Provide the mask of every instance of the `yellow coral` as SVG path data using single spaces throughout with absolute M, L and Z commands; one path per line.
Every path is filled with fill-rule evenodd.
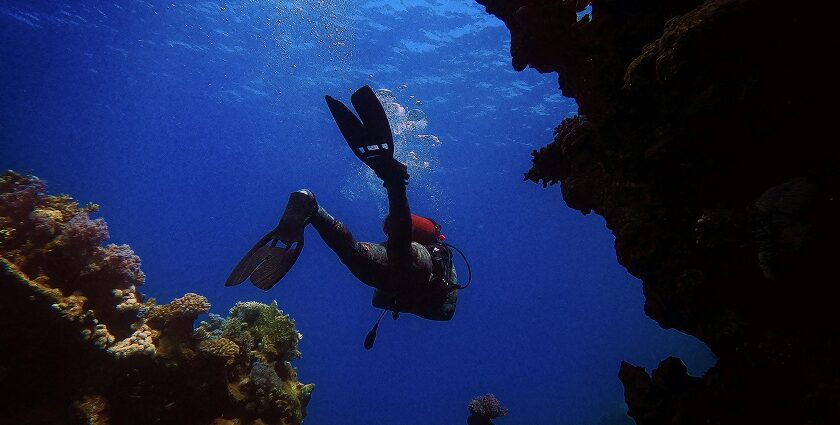
M 233 363 L 236 355 L 239 354 L 240 349 L 238 345 L 232 341 L 226 338 L 218 338 L 220 339 L 206 340 L 202 341 L 199 345 L 199 350 L 207 354 L 225 359 L 228 364 Z
M 2 256 L 0 256 L 0 268 L 2 268 L 2 272 L 19 283 L 27 287 L 40 297 L 44 298 L 52 303 L 58 303 L 63 299 L 63 295 L 60 290 L 41 284 L 36 280 L 31 279 L 14 264 Z
M 44 283 L 45 279 L 31 279 L 14 264 L 0 255 L 0 272 L 12 278 L 32 291 L 32 296 L 49 303 L 53 309 L 57 311 L 65 318 L 71 321 L 82 322 L 88 320 L 90 315 L 84 308 L 87 301 L 86 297 L 79 295 L 64 296 L 61 290 L 50 287 Z
M 131 285 L 128 289 L 115 289 L 111 292 L 120 302 L 116 305 L 116 309 L 120 311 L 133 310 L 138 310 L 143 306 L 137 293 L 135 285 Z
M 87 298 L 80 295 L 71 295 L 61 299 L 59 302 L 51 304 L 51 307 L 60 313 L 65 318 L 72 321 L 83 321 L 89 317 L 84 308 Z
M 115 342 L 115 337 L 109 332 L 107 326 L 103 324 L 96 323 L 93 330 L 85 329 L 81 333 L 84 338 L 93 342 L 93 344 L 102 349 L 108 349 Z
M 208 339 L 210 336 L 210 334 L 202 325 L 194 330 L 193 336 L 197 339 L 200 340 Z
M 108 403 L 106 398 L 100 395 L 95 395 L 93 396 L 86 396 L 74 403 L 82 417 L 84 422 L 89 425 L 106 425 L 110 423 L 110 418 L 108 412 Z
M 156 356 L 157 350 L 154 341 L 160 335 L 159 331 L 153 329 L 146 324 L 140 327 L 129 337 L 116 343 L 107 350 L 118 358 L 136 355 Z
M 200 295 L 193 293 L 187 293 L 182 297 L 174 300 L 170 303 L 165 305 L 153 307 L 146 316 L 148 322 L 155 323 L 166 324 L 174 319 L 194 318 L 201 314 L 207 313 L 210 309 L 210 304 L 206 298 Z
M 56 223 L 64 221 L 64 218 L 62 212 L 58 210 L 49 208 L 36 208 L 31 214 L 31 216 L 36 218 L 45 219 Z
M 80 208 L 78 202 L 74 200 L 71 196 L 64 194 L 66 195 L 48 195 L 44 196 L 43 201 L 45 208 L 54 211 L 59 214 L 57 221 L 66 222 L 79 213 L 82 212 L 90 214 L 99 210 L 100 206 L 94 203 L 89 203 Z

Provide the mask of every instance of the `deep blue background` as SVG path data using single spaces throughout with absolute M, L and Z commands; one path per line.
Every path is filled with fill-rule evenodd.
M 447 1 L 316 1 L 168 2 L 124 1 L 47 2 L 0 0 L 0 168 L 32 173 L 48 181 L 50 192 L 70 193 L 83 202 L 98 202 L 114 243 L 129 243 L 141 257 L 148 281 L 141 291 L 164 302 L 190 291 L 206 295 L 220 315 L 240 300 L 278 301 L 306 337 L 300 342 L 304 358 L 295 362 L 302 381 L 316 384 L 306 424 L 464 424 L 467 403 L 473 396 L 493 392 L 511 412 L 500 424 L 597 424 L 604 415 L 624 408 L 622 388 L 616 376 L 621 359 L 650 368 L 669 355 L 681 356 L 696 375 L 714 362 L 707 348 L 689 336 L 661 329 L 643 314 L 641 284 L 616 263 L 612 237 L 599 216 L 583 216 L 565 206 L 557 187 L 545 189 L 521 179 L 530 162 L 529 152 L 551 140 L 553 126 L 577 110 L 573 100 L 560 97 L 555 76 L 512 72 L 509 59 L 509 32 L 475 3 Z M 270 293 L 245 285 L 225 289 L 223 281 L 244 252 L 278 220 L 289 191 L 308 186 L 331 213 L 345 222 L 360 240 L 382 240 L 381 219 L 385 204 L 381 186 L 349 153 L 322 100 L 325 93 L 345 100 L 362 84 L 393 90 L 405 106 L 419 99 L 430 123 L 425 132 L 440 137 L 440 147 L 414 146 L 433 162 L 429 169 L 413 168 L 409 194 L 414 211 L 441 220 L 449 240 L 470 255 L 475 284 L 463 293 L 453 322 L 428 322 L 409 315 L 381 324 L 376 348 L 366 353 L 361 342 L 379 313 L 370 306 L 371 289 L 355 281 L 310 228 L 306 248 L 294 269 Z

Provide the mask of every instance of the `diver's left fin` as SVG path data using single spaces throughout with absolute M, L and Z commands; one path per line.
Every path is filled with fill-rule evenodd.
M 374 143 L 379 144 L 382 149 L 389 150 L 388 154 L 393 157 L 393 138 L 392 133 L 386 113 L 379 99 L 370 87 L 365 85 L 351 95 L 351 101 L 353 105 L 360 117 L 367 135 L 368 139 Z
M 249 277 L 254 286 L 264 290 L 270 289 L 287 273 L 294 264 L 303 249 L 304 241 L 304 229 L 318 207 L 313 194 L 304 188 L 290 194 L 285 211 L 277 226 L 260 240 L 242 259 L 228 278 L 225 285 L 230 286 L 238 285 Z M 285 245 L 278 248 L 278 243 Z
M 291 268 L 297 259 L 303 247 L 303 240 L 299 242 L 295 242 L 293 247 L 290 245 L 285 248 L 266 246 L 268 255 L 250 275 L 250 279 L 253 285 L 265 291 L 271 289 Z
M 240 284 L 246 280 L 257 267 L 267 258 L 269 253 L 261 248 L 267 248 L 265 245 L 271 238 L 276 229 L 263 237 L 240 261 L 225 282 L 225 286 L 234 286 Z

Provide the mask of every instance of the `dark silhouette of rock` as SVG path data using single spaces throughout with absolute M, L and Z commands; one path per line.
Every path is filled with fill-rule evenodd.
M 620 370 L 630 414 L 638 424 L 683 423 L 840 423 L 840 341 L 838 337 L 833 266 L 837 251 L 840 184 L 840 145 L 834 142 L 832 101 L 838 98 L 837 36 L 828 34 L 834 14 L 816 10 L 804 15 L 788 2 L 748 0 L 690 0 L 673 2 L 592 0 L 592 19 L 576 19 L 588 1 L 477 0 L 510 28 L 513 68 L 558 72 L 561 91 L 577 100 L 581 115 L 561 122 L 553 142 L 533 154 L 533 166 L 524 177 L 547 186 L 558 183 L 569 207 L 602 215 L 615 235 L 618 261 L 643 281 L 646 313 L 664 328 L 674 328 L 700 338 L 720 359 L 702 378 L 689 378 L 677 360 L 667 359 L 650 375 L 625 363 Z
M 467 419 L 467 425 L 493 425 L 493 423 L 489 418 L 482 416 L 474 414 L 471 414 Z

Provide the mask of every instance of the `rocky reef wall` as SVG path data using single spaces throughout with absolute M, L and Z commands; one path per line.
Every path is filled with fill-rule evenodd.
M 676 328 L 705 342 L 720 359 L 702 378 L 689 377 L 681 360 L 666 358 L 652 374 L 626 363 L 619 370 L 630 414 L 638 424 L 840 423 L 840 348 L 833 268 L 839 235 L 840 149 L 831 134 L 833 108 L 827 105 L 837 99 L 836 37 L 829 34 L 833 14 L 816 9 L 802 11 L 789 2 L 748 0 L 594 1 L 477 0 L 510 28 L 512 63 L 518 71 L 530 66 L 542 72 L 558 72 L 561 92 L 578 100 L 579 116 L 564 120 L 556 129 L 554 141 L 533 154 L 533 165 L 524 178 L 547 186 L 559 183 L 568 207 L 602 215 L 615 236 L 618 261 L 643 282 L 646 313 L 664 328 Z M 590 5 L 591 15 L 578 17 Z
M 145 281 L 138 256 L 126 245 L 101 245 L 109 238 L 105 220 L 89 218 L 99 208 L 92 204 L 81 206 L 68 196 L 46 195 L 44 182 L 34 177 L 10 172 L 0 174 L 0 383 L 0 424 L 214 424 L 218 425 L 273 424 L 292 425 L 301 423 L 314 385 L 300 383 L 290 362 L 300 356 L 297 346 L 300 336 L 292 320 L 274 305 L 251 302 L 238 303 L 226 318 L 210 314 L 210 319 L 194 329 L 195 319 L 211 309 L 206 297 L 190 293 L 161 306 L 137 290 Z

